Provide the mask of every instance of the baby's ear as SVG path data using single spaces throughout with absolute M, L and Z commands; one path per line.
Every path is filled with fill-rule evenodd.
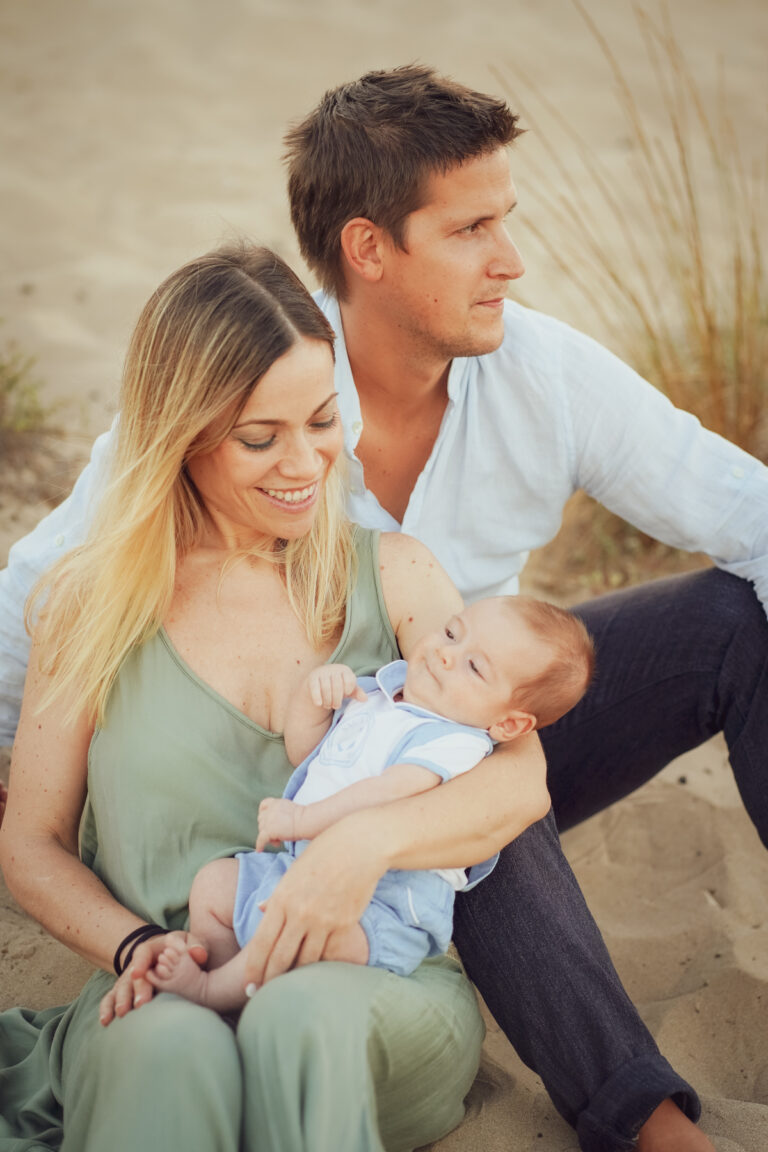
M 495 742 L 507 742 L 532 731 L 536 728 L 537 719 L 533 714 L 524 711 L 514 710 L 500 721 L 490 726 L 488 733 Z

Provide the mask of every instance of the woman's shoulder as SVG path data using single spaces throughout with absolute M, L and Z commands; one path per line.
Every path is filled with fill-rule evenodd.
M 431 565 L 439 567 L 439 563 L 429 548 L 416 538 L 405 533 L 399 532 L 379 532 L 379 557 L 381 562 L 391 564 Z
M 399 533 L 383 533 L 380 539 L 379 562 L 381 586 L 388 613 L 401 650 L 406 657 L 413 643 L 422 635 L 442 626 L 452 613 L 460 611 L 463 605 L 461 597 L 450 578 L 429 548 L 413 537 Z

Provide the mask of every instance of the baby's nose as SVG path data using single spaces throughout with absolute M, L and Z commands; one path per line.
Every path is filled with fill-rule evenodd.
M 440 644 L 437 649 L 437 656 L 444 667 L 449 668 L 452 663 L 452 655 L 449 647 Z

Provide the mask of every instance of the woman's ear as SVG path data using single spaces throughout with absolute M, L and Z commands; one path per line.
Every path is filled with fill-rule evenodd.
M 384 235 L 383 230 L 366 218 L 358 217 L 347 222 L 342 229 L 340 240 L 343 254 L 350 273 L 357 275 L 370 282 L 380 281 L 383 269 L 382 252 Z
M 504 719 L 490 726 L 488 730 L 490 737 L 497 742 L 506 742 L 535 730 L 537 720 L 534 715 L 528 712 L 513 710 Z

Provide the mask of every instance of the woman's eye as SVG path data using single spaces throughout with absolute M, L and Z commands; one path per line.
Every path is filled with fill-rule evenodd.
M 335 411 L 329 418 L 323 421 L 317 421 L 312 423 L 311 428 L 318 430 L 323 430 L 333 428 L 338 423 L 339 417 L 338 411 Z
M 241 440 L 241 444 L 249 451 L 263 451 L 272 446 L 275 441 L 275 437 L 273 436 L 264 441 L 258 442 L 250 442 L 245 440 Z

